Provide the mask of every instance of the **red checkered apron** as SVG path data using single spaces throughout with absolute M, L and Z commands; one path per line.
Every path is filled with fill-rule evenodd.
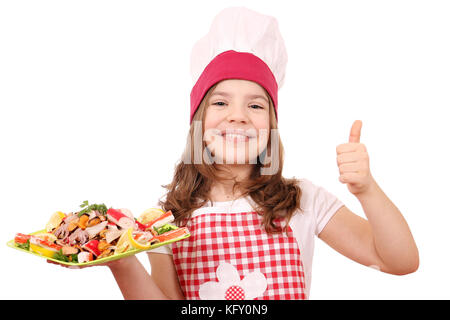
M 305 279 L 299 247 L 290 227 L 288 227 L 288 233 L 267 234 L 261 224 L 261 216 L 256 211 L 235 213 L 203 213 L 192 217 L 187 225 L 191 233 L 191 237 L 172 244 L 173 257 L 182 290 L 186 299 L 306 299 L 305 290 Z

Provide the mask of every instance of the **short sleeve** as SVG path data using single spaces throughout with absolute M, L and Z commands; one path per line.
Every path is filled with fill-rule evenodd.
M 315 220 L 315 235 L 318 235 L 336 212 L 344 205 L 337 197 L 322 187 L 314 184 L 310 180 L 303 179 L 300 186 L 303 194 L 302 198 L 309 204 L 308 207 L 313 211 Z
M 148 253 L 157 253 L 168 254 L 173 255 L 170 243 L 169 245 L 160 246 L 160 247 L 153 249 L 147 252 Z

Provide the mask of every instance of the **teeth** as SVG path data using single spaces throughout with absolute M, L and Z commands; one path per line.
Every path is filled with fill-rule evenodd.
M 248 136 L 239 134 L 225 134 L 224 136 L 226 140 L 233 141 L 236 139 L 238 141 L 246 141 L 250 138 Z

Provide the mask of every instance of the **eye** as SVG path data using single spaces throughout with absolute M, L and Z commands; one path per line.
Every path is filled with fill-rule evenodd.
M 225 106 L 226 104 L 225 102 L 219 101 L 218 102 L 212 103 L 212 105 Z M 255 109 L 263 109 L 265 108 L 259 105 L 251 105 L 250 108 Z

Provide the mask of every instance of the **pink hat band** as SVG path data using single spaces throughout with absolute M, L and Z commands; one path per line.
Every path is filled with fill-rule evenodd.
M 270 96 L 273 102 L 276 116 L 277 118 L 277 101 L 278 85 L 272 72 L 266 63 L 257 56 L 247 52 L 239 52 L 232 50 L 228 50 L 216 56 L 206 67 L 201 74 L 191 91 L 190 98 L 191 102 L 190 123 L 204 96 L 211 86 L 222 80 L 229 79 L 242 79 L 256 82 L 266 89 Z

